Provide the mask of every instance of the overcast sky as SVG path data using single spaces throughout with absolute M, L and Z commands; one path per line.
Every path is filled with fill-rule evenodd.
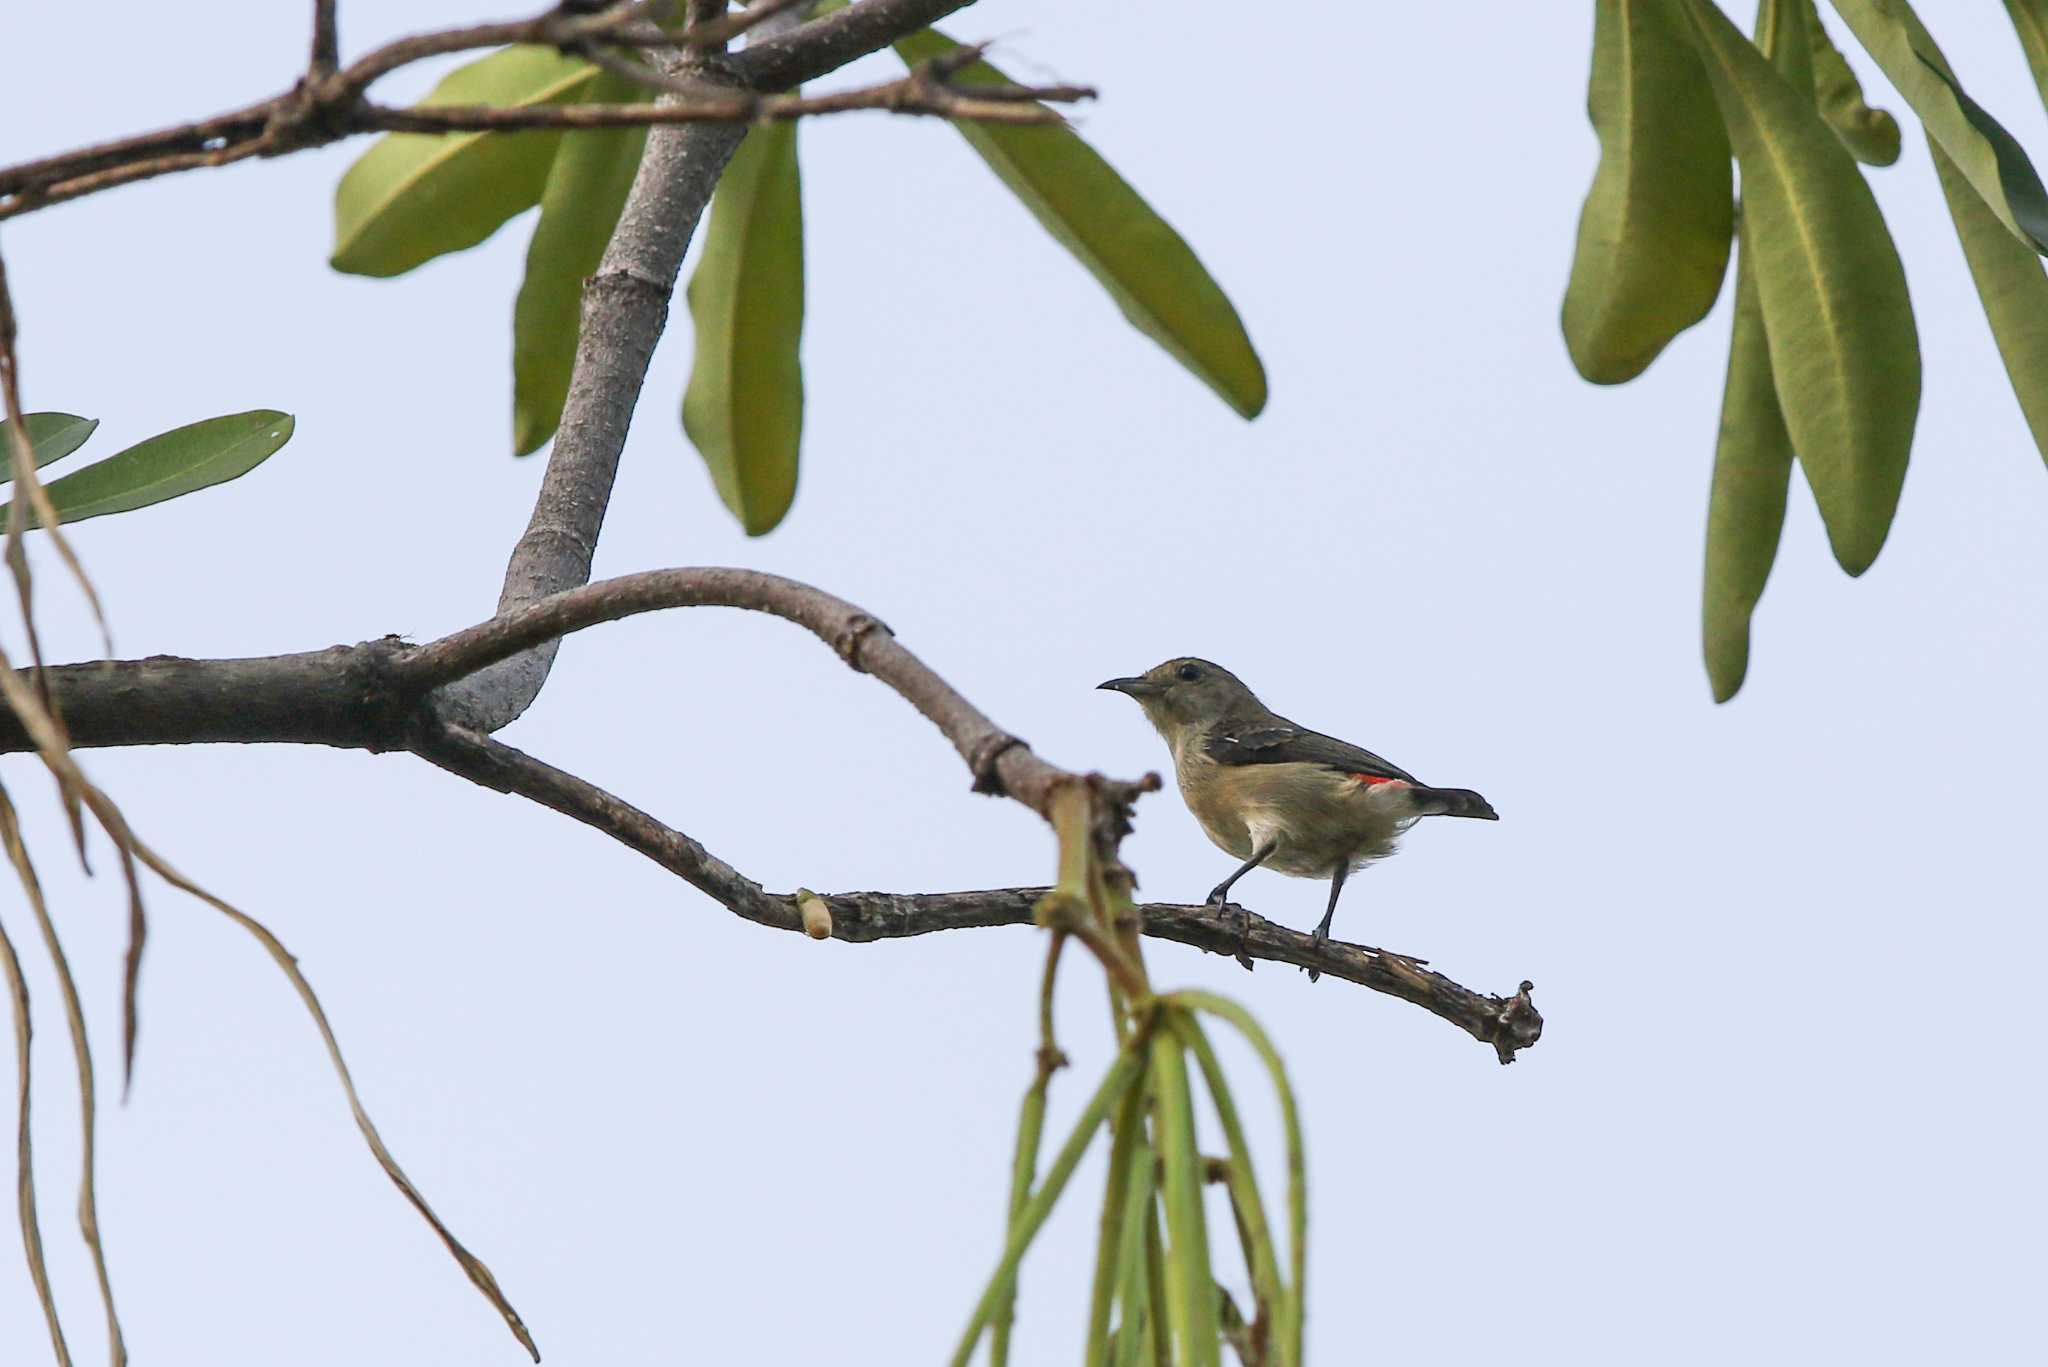
M 1222 989 L 1255 1010 L 1287 1055 L 1310 1128 L 1312 1351 L 1321 1362 L 1915 1362 L 2010 1357 L 2041 1342 L 2040 967 L 2048 478 L 2008 391 L 1918 135 L 1873 181 L 1907 265 L 1926 364 L 1925 402 L 1896 530 L 1870 574 L 1844 579 L 1798 486 L 1742 697 L 1712 706 L 1696 641 L 1702 531 L 1728 324 L 1727 302 L 1631 386 L 1599 391 L 1570 371 L 1555 320 L 1595 145 L 1583 113 L 1591 6 L 1336 6 L 1285 11 L 989 0 L 948 27 L 998 46 L 1012 74 L 1098 83 L 1084 131 L 1186 235 L 1239 306 L 1271 374 L 1271 408 L 1246 425 L 1136 332 L 943 125 L 861 114 L 802 128 L 809 264 L 803 483 L 784 527 L 750 542 L 722 509 L 676 418 L 691 347 L 680 304 L 630 440 L 598 570 L 737 563 L 799 576 L 856 601 L 1050 760 L 1131 775 L 1167 762 L 1134 706 L 1091 686 L 1185 652 L 1225 661 L 1278 709 L 1496 803 L 1500 824 L 1433 822 L 1350 888 L 1336 934 L 1408 950 L 1482 991 L 1533 978 L 1547 1033 L 1512 1069 L 1439 1019 L 1344 983 L 1152 944 L 1154 981 Z M 994 1261 L 1042 943 L 1023 927 L 857 947 L 759 930 L 580 825 L 401 757 L 287 748 L 97 751 L 87 767 L 175 864 L 273 926 L 319 988 L 387 1140 L 453 1227 L 490 1263 L 553 1363 L 931 1363 L 947 1352 Z M 510 458 L 509 320 L 531 220 L 392 283 L 329 272 L 331 190 L 363 143 L 133 187 L 4 225 L 30 406 L 101 417 L 91 455 L 200 417 L 264 406 L 296 414 L 296 439 L 243 482 L 75 531 L 125 656 L 258 654 L 453 629 L 487 615 L 543 466 Z M 81 980 L 102 1068 L 101 1217 L 130 1344 L 139 1362 L 513 1364 L 522 1354 L 363 1150 L 309 1021 L 257 946 L 202 905 L 156 891 L 134 1096 L 118 1106 L 120 886 L 79 876 L 35 763 L 5 760 Z M 936 890 L 1045 881 L 1054 855 L 1044 825 L 1018 806 L 971 796 L 956 755 L 908 706 L 782 622 L 708 610 L 648 617 L 579 635 L 511 741 L 649 808 L 772 888 Z M 0 162 L 230 107 L 278 89 L 305 55 L 305 5 L 12 6 L 0 23 Z M 32 970 L 43 1230 L 75 1350 L 100 1358 L 99 1310 L 73 1220 L 77 1113 L 62 1015 L 25 906 L 0 898 Z M 1099 1152 L 1024 1268 L 1017 1362 L 1074 1361 L 1099 1195 Z M 1926 6 L 1967 87 L 2043 158 L 2048 127 L 2000 5 Z M 1195 901 L 1230 868 L 1170 792 L 1146 799 L 1127 851 L 1150 896 Z M 1077 961 L 1063 982 L 1057 1128 L 1107 1058 L 1099 976 Z M 349 0 L 344 47 L 501 11 L 470 1 Z M 0 1254 L 0 1362 L 39 1362 L 48 1348 L 24 1270 Z M 97 652 L 82 606 L 44 554 L 38 607 L 55 659 Z M 1309 928 L 1322 888 L 1256 873 L 1238 891 L 1264 915 Z M 1281 1177 L 1271 1104 L 1244 1074 L 1268 1182 Z

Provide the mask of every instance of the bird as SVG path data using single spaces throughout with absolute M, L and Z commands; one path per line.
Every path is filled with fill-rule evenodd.
M 1487 799 L 1471 789 L 1432 787 L 1368 750 L 1298 725 L 1268 709 L 1234 673 L 1206 659 L 1180 656 L 1136 676 L 1109 679 L 1096 687 L 1128 695 L 1138 703 L 1171 750 L 1179 791 L 1207 837 L 1242 864 L 1209 893 L 1208 903 L 1223 907 L 1235 882 L 1260 866 L 1291 876 L 1330 880 L 1329 903 L 1311 939 L 1316 948 L 1326 941 L 1341 891 L 1350 873 L 1394 853 L 1399 837 L 1423 816 L 1442 815 L 1497 821 L 1497 814 Z

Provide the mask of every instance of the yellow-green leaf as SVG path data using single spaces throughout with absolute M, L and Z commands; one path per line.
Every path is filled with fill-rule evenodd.
M 1780 539 L 1794 454 L 1781 412 L 1770 365 L 1769 346 L 1744 232 L 1738 239 L 1734 320 L 1709 504 L 1703 599 L 1704 654 L 1714 699 L 1723 703 L 1735 695 L 1745 678 L 1749 654 L 1751 617 L 1771 571 Z
M 23 414 L 24 427 L 32 449 L 34 467 L 40 468 L 63 458 L 78 449 L 98 427 L 98 421 L 53 411 Z M 11 435 L 13 423 L 0 418 L 0 484 L 12 481 Z
M 1929 138 L 1933 160 L 1986 315 L 2013 388 L 2038 449 L 2048 460 L 2048 277 L 2040 257 L 2013 237 L 1940 147 Z
M 514 406 L 514 454 L 525 455 L 537 450 L 556 430 L 568 389 L 579 335 L 583 280 L 597 268 L 633 182 L 646 138 L 646 128 L 577 129 L 563 133 L 540 199 L 540 215 L 529 244 L 525 273 L 515 306 L 513 334 Z M 614 73 L 600 72 L 579 98 L 595 102 L 623 102 L 638 96 L 641 87 Z
M 1814 0 L 1798 0 L 1803 9 L 1820 112 L 1856 159 L 1872 165 L 1889 166 L 1896 162 L 1901 152 L 1901 136 L 1898 123 L 1890 113 L 1867 105 L 1857 76 L 1824 30 Z
M 1561 321 L 1568 349 L 1579 374 L 1596 383 L 1620 383 L 1639 375 L 1677 334 L 1697 322 L 1712 308 L 1725 272 L 1733 227 L 1730 148 L 1699 58 L 1666 0 L 1598 0 L 1587 111 L 1600 140 L 1600 160 L 1582 212 Z
M 1872 194 L 1856 164 L 1804 94 L 1788 83 L 1710 0 L 1684 0 L 1741 169 L 1745 224 L 1779 400 L 1791 440 L 1816 496 L 1836 558 L 1852 576 L 1869 568 L 1889 531 L 1907 464 L 1920 390 L 1919 351 L 1903 269 Z
M 1837 10 L 1921 120 L 1929 136 L 1941 148 L 2009 231 L 2038 252 L 2048 252 L 2048 191 L 2018 143 L 1990 114 L 1972 100 L 1954 79 L 1932 38 L 1905 0 L 1831 0 Z
M 782 520 L 794 497 L 802 421 L 803 385 L 799 354 L 804 304 L 804 262 L 801 197 L 794 121 L 751 128 L 729 164 L 715 191 L 702 255 L 687 291 L 696 333 L 694 362 L 682 406 L 682 426 L 707 463 L 719 495 L 751 536 L 768 532 Z
M 379 139 L 344 174 L 336 189 L 333 267 L 342 272 L 381 277 L 400 274 L 442 254 L 472 247 L 540 199 L 561 135 L 551 129 L 497 133 L 391 134 Z M 421 104 L 522 106 L 575 101 L 592 81 L 596 68 L 551 49 L 524 46 L 508 48 L 452 71 Z
M 289 440 L 295 424 L 292 416 L 267 409 L 205 420 L 158 435 L 45 486 L 62 522 L 67 525 L 91 518 L 149 506 L 237 478 L 265 460 Z M 39 525 L 34 511 L 28 512 L 29 526 Z
M 1231 302 L 1185 241 L 1101 156 L 1068 127 L 1003 125 L 960 120 L 952 125 L 1047 231 L 1097 279 L 1133 326 L 1155 341 L 1245 418 L 1257 416 L 1269 394 L 1263 366 Z M 935 30 L 923 30 L 896 42 L 895 51 L 911 66 L 957 52 L 959 45 Z M 1008 78 L 988 63 L 977 61 L 952 75 L 955 84 L 1008 83 Z
M 2044 101 L 2048 103 L 2048 0 L 2005 0 L 2006 6 L 2018 33 L 2025 56 Z

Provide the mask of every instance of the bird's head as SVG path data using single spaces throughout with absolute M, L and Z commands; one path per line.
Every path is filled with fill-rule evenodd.
M 1108 680 L 1097 686 L 1101 689 L 1120 692 L 1137 700 L 1155 726 L 1167 734 L 1189 725 L 1204 726 L 1240 712 L 1261 708 L 1256 698 L 1234 674 L 1208 660 L 1183 656 L 1158 665 L 1139 676 Z

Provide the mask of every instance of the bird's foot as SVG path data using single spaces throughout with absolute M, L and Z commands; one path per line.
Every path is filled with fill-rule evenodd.
M 1251 912 L 1241 907 L 1238 910 L 1238 950 L 1235 957 L 1240 966 L 1249 972 L 1255 970 L 1255 963 L 1248 953 L 1251 924 Z
M 1312 934 L 1310 940 L 1310 946 L 1311 952 L 1319 952 L 1328 939 L 1325 929 L 1319 926 Z M 1309 980 L 1312 984 L 1320 980 L 1321 971 L 1312 967 L 1308 969 Z

